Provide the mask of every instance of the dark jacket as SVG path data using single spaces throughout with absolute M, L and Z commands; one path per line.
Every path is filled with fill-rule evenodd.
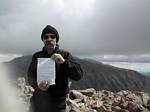
M 76 81 L 81 79 L 83 73 L 79 63 L 77 62 L 69 52 L 63 50 L 57 49 L 56 49 L 54 53 L 58 53 L 62 55 L 65 60 L 66 61 L 62 64 L 59 64 L 55 63 L 56 69 L 56 74 L 55 85 L 51 85 L 46 93 L 47 92 L 53 97 L 59 98 L 61 97 L 65 97 L 69 91 L 68 82 L 69 82 L 68 79 L 76 80 Z M 32 61 L 29 67 L 27 76 L 28 78 L 28 84 L 32 86 L 35 90 L 35 91 L 34 95 L 38 89 L 37 82 L 37 59 L 40 58 L 50 58 L 50 56 L 43 47 L 43 50 L 34 54 L 32 58 Z

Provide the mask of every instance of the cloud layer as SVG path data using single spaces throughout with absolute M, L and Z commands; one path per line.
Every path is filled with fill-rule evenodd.
M 20 0 L 7 1 L 9 0 L 1 0 L 0 3 L 0 53 L 30 54 L 36 51 L 41 49 L 42 45 L 42 41 L 40 40 L 41 30 L 48 24 L 52 25 L 58 29 L 60 36 L 60 46 L 64 49 L 68 50 L 75 54 L 150 54 L 150 36 L 150 0 L 126 0 L 122 1 L 118 0 L 80 0 L 34 0 L 31 1 L 27 0 L 18 1 Z

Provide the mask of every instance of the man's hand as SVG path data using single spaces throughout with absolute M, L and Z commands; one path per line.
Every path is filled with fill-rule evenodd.
M 24 94 L 29 97 L 33 96 L 34 88 L 30 86 L 25 86 L 24 90 Z
M 43 81 L 38 85 L 39 89 L 42 89 L 40 90 L 44 91 L 48 90 L 49 86 L 49 82 L 47 81 Z
M 65 61 L 65 60 L 61 55 L 61 54 L 54 53 L 51 57 L 55 62 L 59 64 L 63 64 Z

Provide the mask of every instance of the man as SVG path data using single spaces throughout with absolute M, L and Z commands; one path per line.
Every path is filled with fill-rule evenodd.
M 83 73 L 79 63 L 77 62 L 69 52 L 59 49 L 58 43 L 59 41 L 59 35 L 56 29 L 53 27 L 49 25 L 47 25 L 43 30 L 41 36 L 41 40 L 43 41 L 44 45 L 43 50 L 38 52 L 33 55 L 31 64 L 30 64 L 27 77 L 28 77 L 28 82 L 35 90 L 31 99 L 31 107 L 33 111 L 34 112 L 66 112 L 66 97 L 69 91 L 68 83 L 68 79 L 76 80 L 76 81 L 81 79 Z M 42 82 L 38 84 L 37 81 L 37 68 L 38 58 L 50 58 L 55 61 L 55 76 L 56 76 L 54 85 L 50 85 L 48 81 L 43 80 Z

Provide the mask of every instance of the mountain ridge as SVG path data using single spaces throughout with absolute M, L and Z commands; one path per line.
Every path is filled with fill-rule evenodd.
M 123 69 L 124 68 L 119 68 L 106 64 L 104 64 L 95 60 L 86 58 L 87 59 L 82 59 L 75 57 L 80 64 L 84 72 L 83 78 L 79 81 L 75 82 L 76 81 L 72 81 L 71 89 L 82 89 L 93 88 L 97 90 L 101 90 L 103 89 L 112 91 L 129 90 L 133 90 L 142 91 L 150 93 L 150 78 L 143 75 L 133 70 Z M 18 77 L 26 77 L 27 70 L 31 60 L 32 56 L 30 55 L 26 56 L 25 56 L 17 58 L 14 59 L 9 62 L 5 62 L 4 64 L 10 72 L 11 75 L 13 79 L 16 79 Z

